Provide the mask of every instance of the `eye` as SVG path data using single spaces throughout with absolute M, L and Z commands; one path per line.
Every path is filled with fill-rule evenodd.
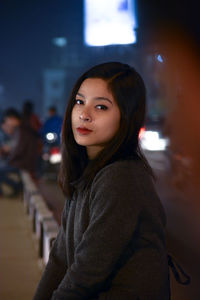
M 75 99 L 75 104 L 79 105 L 84 104 L 83 100 L 79 99 Z
M 100 110 L 107 110 L 109 108 L 107 106 L 103 105 L 97 105 L 96 108 Z

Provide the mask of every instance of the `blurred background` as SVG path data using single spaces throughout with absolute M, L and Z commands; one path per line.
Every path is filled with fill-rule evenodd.
M 0 116 L 4 114 L 5 110 L 11 107 L 23 112 L 24 105 L 27 101 L 32 103 L 32 108 L 40 123 L 38 129 L 42 139 L 41 166 L 39 180 L 40 189 L 59 224 L 64 198 L 58 188 L 56 180 L 60 159 L 60 133 L 62 120 L 69 96 L 75 81 L 81 73 L 95 64 L 108 61 L 120 61 L 134 66 L 142 76 L 147 88 L 147 116 L 145 125 L 140 135 L 141 146 L 157 177 L 156 186 L 167 215 L 168 247 L 183 264 L 194 279 L 190 287 L 180 287 L 172 281 L 174 300 L 199 299 L 200 295 L 198 284 L 200 277 L 199 267 L 200 257 L 200 140 L 200 86 L 199 82 L 200 62 L 199 58 L 200 40 L 200 22 L 197 1 L 155 0 L 78 0 L 74 1 L 62 0 L 17 0 L 0 0 Z M 54 117 L 53 125 L 46 124 L 50 117 Z M 0 138 L 5 141 L 3 129 Z
M 0 77 L 0 92 L 1 110 L 11 105 L 21 108 L 23 101 L 27 98 L 33 99 L 36 112 L 43 118 L 48 106 L 56 104 L 61 114 L 66 106 L 67 99 L 75 79 L 81 72 L 94 64 L 105 61 L 114 60 L 123 61 L 135 66 L 145 79 L 148 89 L 149 114 L 163 114 L 165 93 L 164 89 L 165 85 L 163 77 L 168 64 L 178 72 L 185 58 L 190 62 L 190 55 L 194 56 L 195 46 L 199 41 L 199 16 L 195 1 L 159 1 L 127 0 L 95 1 L 83 0 L 69 1 L 61 0 L 55 1 L 51 0 L 45 1 L 1 0 L 0 5 L 0 34 L 1 38 Z M 197 63 L 194 58 L 193 63 Z

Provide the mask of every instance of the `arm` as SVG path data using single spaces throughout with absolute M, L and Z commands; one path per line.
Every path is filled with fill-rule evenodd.
M 137 185 L 133 178 L 127 174 L 127 170 L 123 168 L 119 170 L 113 165 L 97 176 L 92 186 L 90 197 L 90 221 L 86 231 L 84 233 L 81 242 L 75 250 L 74 258 L 74 262 L 67 271 L 61 283 L 58 288 L 54 293 L 52 298 L 53 300 L 72 299 L 86 299 L 94 295 L 100 293 L 109 277 L 115 268 L 121 254 L 125 251 L 135 232 L 141 208 L 141 195 Z
M 67 268 L 66 252 L 65 239 L 65 233 L 67 209 L 66 208 L 67 203 L 65 203 L 65 205 L 62 216 L 62 222 L 60 230 L 51 250 L 48 262 L 43 274 L 36 291 L 34 298 L 34 300 L 47 300 L 51 299 L 54 289 L 55 291 L 62 280 L 66 272 Z

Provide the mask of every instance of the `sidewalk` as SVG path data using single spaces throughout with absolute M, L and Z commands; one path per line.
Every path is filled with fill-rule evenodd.
M 8 199 L 0 198 L 0 271 L 0 299 L 5 300 L 32 300 L 34 293 L 42 272 L 39 266 L 36 247 L 32 234 L 30 221 L 24 210 L 23 204 L 20 198 L 16 198 Z

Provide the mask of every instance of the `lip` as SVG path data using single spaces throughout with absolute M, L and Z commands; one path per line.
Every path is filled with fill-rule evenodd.
M 84 127 L 79 127 L 75 129 L 77 130 L 77 132 L 83 135 L 86 135 L 92 132 L 93 131 Z

